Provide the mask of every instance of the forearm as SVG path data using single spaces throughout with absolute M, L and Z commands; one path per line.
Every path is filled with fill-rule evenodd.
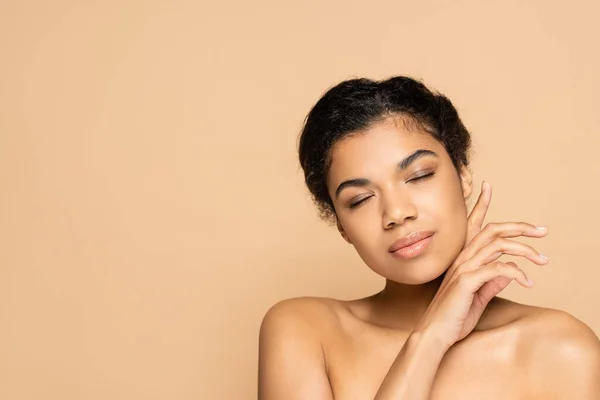
M 424 331 L 419 331 L 411 334 L 396 358 L 380 387 L 374 400 L 428 400 L 438 368 L 447 350 L 441 342 L 431 335 Z

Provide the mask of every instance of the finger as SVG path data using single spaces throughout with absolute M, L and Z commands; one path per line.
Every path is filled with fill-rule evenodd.
M 482 268 L 464 274 L 459 278 L 462 284 L 467 286 L 469 290 L 474 292 L 480 289 L 483 285 L 492 280 L 501 277 L 515 280 L 524 287 L 529 287 L 533 286 L 533 282 L 528 278 L 525 272 L 513 263 L 510 264 L 497 261 L 487 265 Z
M 468 217 L 468 226 L 466 242 L 469 243 L 473 238 L 481 229 L 487 213 L 491 199 L 491 185 L 487 182 L 483 181 L 482 184 L 481 192 L 475 205 Z
M 521 256 L 539 265 L 543 265 L 548 263 L 549 259 L 548 257 L 539 253 L 532 247 L 523 243 L 516 241 L 503 238 L 496 238 L 478 252 L 469 260 L 463 264 L 464 270 L 470 270 L 479 268 L 483 265 L 491 263 L 497 260 L 500 256 L 505 255 Z
M 513 279 L 501 276 L 488 281 L 484 284 L 481 287 L 477 292 L 477 294 L 482 304 L 487 304 L 496 296 L 509 285 L 512 280 Z M 518 267 L 514 262 L 507 262 L 506 264 Z
M 510 223 L 489 223 L 484 228 L 463 250 L 460 255 L 461 261 L 470 259 L 482 248 L 496 238 L 513 238 L 523 236 L 527 237 L 540 238 L 545 236 L 548 232 L 547 227 L 536 227 L 535 225 L 523 222 L 512 222 Z

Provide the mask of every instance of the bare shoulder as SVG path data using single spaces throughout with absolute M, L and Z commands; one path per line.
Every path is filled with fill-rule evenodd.
M 264 316 L 261 326 L 261 332 L 273 325 L 277 325 L 278 329 L 287 327 L 296 328 L 303 327 L 316 333 L 319 329 L 327 326 L 337 319 L 339 305 L 337 300 L 328 298 L 316 297 L 296 297 L 282 300 L 271 306 Z
M 527 352 L 530 356 L 541 357 L 560 357 L 565 362 L 567 357 L 585 361 L 581 358 L 597 357 L 600 362 L 600 341 L 592 329 L 586 324 L 566 311 L 549 308 L 526 306 L 527 308 L 520 320 L 522 336 L 522 345 L 532 350 Z
M 537 398 L 551 399 L 555 398 L 600 399 L 600 340 L 588 325 L 567 312 L 555 309 L 529 306 L 522 306 L 521 311 L 521 316 L 517 322 L 520 336 L 518 347 L 518 363 Z
M 271 306 L 264 316 L 260 327 L 259 338 L 259 345 L 264 347 L 266 341 L 278 341 L 289 346 L 293 343 L 303 346 L 311 345 L 320 347 L 323 336 L 327 330 L 335 324 L 337 317 L 337 301 L 333 299 L 314 297 L 299 297 L 282 300 Z
M 324 331 L 336 321 L 336 301 L 332 299 L 309 297 L 302 297 L 283 300 L 270 307 L 263 318 L 260 328 L 259 339 L 259 400 L 286 398 L 291 400 L 307 398 L 329 400 L 333 398 L 327 372 L 327 366 L 322 345 L 322 336 Z

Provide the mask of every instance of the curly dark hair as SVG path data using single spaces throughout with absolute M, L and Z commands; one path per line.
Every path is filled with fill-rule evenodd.
M 431 135 L 444 146 L 458 172 L 462 166 L 468 167 L 471 142 L 470 134 L 463 124 L 456 109 L 448 98 L 427 88 L 421 81 L 405 76 L 396 76 L 380 81 L 363 78 L 345 80 L 327 90 L 312 108 L 306 117 L 298 142 L 299 161 L 304 173 L 305 182 L 317 207 L 320 218 L 327 222 L 335 224 L 337 220 L 332 200 L 329 195 L 326 177 L 331 164 L 331 150 L 334 144 L 392 116 L 398 116 L 417 124 L 420 130 Z

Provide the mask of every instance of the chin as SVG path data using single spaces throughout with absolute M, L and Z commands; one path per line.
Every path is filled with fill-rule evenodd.
M 435 280 L 445 274 L 447 269 L 442 270 L 432 271 L 420 271 L 417 273 L 405 273 L 400 276 L 393 276 L 386 278 L 401 284 L 412 285 L 422 285 L 430 282 Z
M 389 280 L 400 284 L 411 285 L 420 285 L 428 283 L 444 275 L 448 269 L 447 266 L 434 265 L 433 267 L 431 262 L 427 263 L 426 261 L 421 263 L 417 262 L 409 264 L 399 265 L 396 263 L 386 265 L 382 269 L 381 264 L 374 264 L 378 266 L 376 268 L 370 267 L 377 274 Z M 373 264 L 366 264 L 370 266 Z

